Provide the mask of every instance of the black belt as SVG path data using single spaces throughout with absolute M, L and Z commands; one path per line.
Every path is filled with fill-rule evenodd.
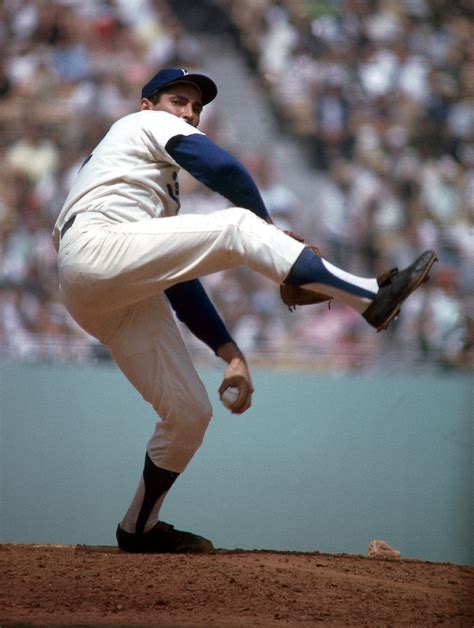
M 74 215 L 64 224 L 61 230 L 61 239 L 63 238 L 67 231 L 71 228 L 75 221 L 76 217 L 76 215 Z

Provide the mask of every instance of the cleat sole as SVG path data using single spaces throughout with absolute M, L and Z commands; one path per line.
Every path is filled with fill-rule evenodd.
M 421 284 L 426 283 L 429 279 L 429 274 L 435 262 L 438 261 L 438 257 L 435 254 L 427 265 L 423 272 L 420 276 L 417 281 L 403 297 L 400 301 L 396 310 L 393 311 L 381 325 L 377 328 L 377 332 L 385 331 L 393 319 L 397 317 L 400 313 L 402 304 Z

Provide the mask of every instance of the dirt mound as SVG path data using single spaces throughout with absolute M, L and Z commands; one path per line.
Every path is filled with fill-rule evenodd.
M 206 625 L 305 626 L 329 625 L 334 626 L 472 626 L 474 622 L 474 567 L 426 562 L 414 560 L 391 560 L 348 555 L 219 550 L 211 555 L 129 555 L 111 547 L 35 545 L 0 545 L 0 624 L 46 624 L 190 626 Z

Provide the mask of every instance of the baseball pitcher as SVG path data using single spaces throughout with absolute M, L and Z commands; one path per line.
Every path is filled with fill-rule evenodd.
M 175 315 L 226 364 L 220 391 L 221 397 L 230 387 L 237 390 L 229 409 L 237 415 L 251 407 L 253 385 L 247 362 L 200 283 L 199 277 L 243 265 L 269 278 L 281 288 L 282 299 L 290 306 L 336 298 L 360 313 L 371 326 L 380 331 L 399 313 L 402 302 L 425 280 L 436 258 L 434 251 L 426 251 L 404 271 L 394 269 L 377 278 L 362 278 L 335 267 L 295 234 L 283 232 L 273 224 L 256 185 L 241 163 L 198 130 L 201 109 L 217 96 L 217 87 L 209 77 L 170 67 L 157 73 L 142 89 L 139 111 L 118 120 L 85 160 L 54 226 L 53 239 L 58 255 L 59 280 L 65 305 L 79 325 L 107 346 L 121 371 L 157 413 L 157 424 L 147 446 L 144 467 L 137 490 L 116 531 L 118 546 L 126 552 L 212 552 L 212 542 L 198 535 L 178 530 L 158 518 L 165 496 L 201 444 L 213 411 L 206 390 L 197 374 L 175 322 Z M 181 168 L 229 200 L 230 208 L 205 215 L 180 215 L 179 174 Z

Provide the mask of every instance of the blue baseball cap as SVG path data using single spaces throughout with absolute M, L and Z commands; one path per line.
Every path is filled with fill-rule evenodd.
M 202 99 L 202 104 L 205 105 L 212 101 L 217 96 L 217 86 L 210 78 L 204 75 L 195 73 L 188 73 L 187 69 L 175 68 L 168 68 L 160 71 L 142 88 L 142 98 L 151 98 L 157 91 L 177 82 L 188 82 L 194 84 L 200 91 Z

